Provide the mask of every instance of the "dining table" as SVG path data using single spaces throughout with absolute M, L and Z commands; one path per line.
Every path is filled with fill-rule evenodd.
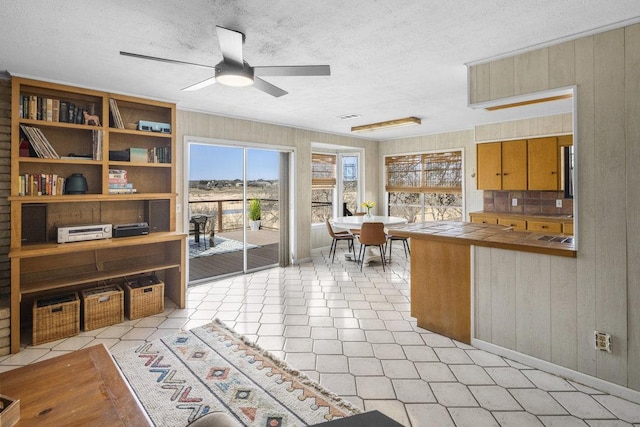
M 364 222 L 380 222 L 384 224 L 386 233 L 388 233 L 388 228 L 397 225 L 402 225 L 408 222 L 405 218 L 393 216 L 379 215 L 355 215 L 351 216 L 342 216 L 331 219 L 330 222 L 335 229 L 345 229 L 351 231 L 354 235 L 358 235 Z M 363 257 L 363 264 L 368 264 L 372 261 L 380 261 L 380 255 L 377 248 L 370 246 L 368 246 Z M 345 259 L 354 260 L 355 254 L 347 253 L 345 255 Z

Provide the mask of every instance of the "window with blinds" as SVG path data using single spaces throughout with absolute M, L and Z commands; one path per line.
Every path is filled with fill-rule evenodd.
M 396 156 L 385 157 L 385 189 L 388 194 L 388 215 L 405 217 L 409 222 L 437 220 L 461 220 L 463 203 L 462 182 L 463 176 L 461 151 L 424 153 Z
M 334 188 L 336 185 L 336 160 L 337 156 L 333 154 L 312 153 L 312 189 L 323 189 Z
M 462 151 L 429 153 L 385 157 L 386 181 L 385 191 L 390 192 L 433 193 L 462 193 Z

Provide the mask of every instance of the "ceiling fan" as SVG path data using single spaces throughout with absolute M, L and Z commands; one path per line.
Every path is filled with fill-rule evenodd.
M 214 76 L 195 84 L 182 88 L 186 91 L 191 91 L 201 89 L 217 82 L 228 86 L 241 87 L 252 85 L 258 89 L 275 97 L 279 97 L 289 93 L 284 90 L 260 78 L 266 76 L 330 76 L 330 65 L 282 66 L 251 66 L 243 59 L 243 46 L 246 36 L 240 32 L 222 27 L 216 26 L 219 43 L 222 52 L 223 60 L 214 66 L 150 56 L 135 53 L 120 51 L 121 55 L 143 59 L 159 61 L 169 63 L 191 65 L 208 68 L 213 68 L 215 72 Z

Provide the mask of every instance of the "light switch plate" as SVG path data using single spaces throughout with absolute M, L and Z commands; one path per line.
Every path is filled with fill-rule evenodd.
M 562 208 L 563 204 L 563 203 L 562 199 L 556 199 L 556 208 Z
M 517 198 L 513 198 L 512 201 L 512 206 L 517 206 L 518 204 L 518 200 Z

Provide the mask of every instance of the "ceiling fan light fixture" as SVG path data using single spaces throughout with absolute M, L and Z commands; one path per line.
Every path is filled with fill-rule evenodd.
M 352 127 L 351 130 L 353 132 L 364 132 L 382 130 L 387 129 L 421 124 L 421 119 L 416 117 L 408 117 L 404 118 L 392 120 L 370 124 Z
M 215 67 L 216 74 L 215 75 L 215 79 L 220 83 L 227 86 L 236 87 L 246 87 L 254 84 L 254 75 L 253 68 L 251 67 L 245 62 L 243 67 L 235 66 L 230 66 L 223 61 Z

